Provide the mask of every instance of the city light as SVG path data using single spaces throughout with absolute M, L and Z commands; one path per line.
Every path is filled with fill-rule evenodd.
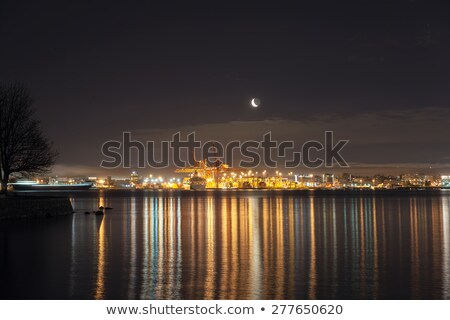
M 124 188 L 147 189 L 191 189 L 191 178 L 196 177 L 205 181 L 205 189 L 313 189 L 365 189 L 369 190 L 384 189 L 417 189 L 450 188 L 450 175 L 435 175 L 415 174 L 360 176 L 346 173 L 338 174 L 325 173 L 321 174 L 304 173 L 291 171 L 285 176 L 277 169 L 273 175 L 268 175 L 266 169 L 260 172 L 250 170 L 246 171 L 234 170 L 230 172 L 217 172 L 197 170 L 196 172 L 182 177 L 173 176 L 169 177 L 161 176 L 155 178 L 151 175 L 140 176 L 136 171 L 132 172 L 128 178 L 92 177 L 90 181 L 95 182 L 95 188 Z M 87 179 L 79 178 L 58 177 L 37 179 L 37 183 L 50 180 L 54 183 L 78 183 Z

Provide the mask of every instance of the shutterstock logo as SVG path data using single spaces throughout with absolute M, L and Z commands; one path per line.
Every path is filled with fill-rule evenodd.
M 179 168 L 195 166 L 196 162 L 195 157 L 196 152 L 201 151 L 201 159 L 211 163 L 225 163 L 232 167 L 236 166 L 247 169 L 262 166 L 270 168 L 282 167 L 287 168 L 295 168 L 302 166 L 309 168 L 325 167 L 330 168 L 336 165 L 340 167 L 349 167 L 341 153 L 350 140 L 342 140 L 334 141 L 334 133 L 330 131 L 324 131 L 324 141 L 310 140 L 305 142 L 300 146 L 296 146 L 294 141 L 278 141 L 273 139 L 271 131 L 264 134 L 259 141 L 255 140 L 233 140 L 224 144 L 218 141 L 210 140 L 204 142 L 196 140 L 195 132 L 188 133 L 183 140 L 179 131 L 173 134 L 170 140 L 159 141 L 158 145 L 155 141 L 140 141 L 132 139 L 131 132 L 123 132 L 122 141 L 112 140 L 106 141 L 102 146 L 101 151 L 104 158 L 100 164 L 101 168 L 129 168 L 133 167 L 144 168 L 166 168 L 172 166 Z

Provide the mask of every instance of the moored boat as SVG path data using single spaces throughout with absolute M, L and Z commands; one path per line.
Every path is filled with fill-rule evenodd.
M 91 188 L 93 184 L 92 182 L 88 182 L 72 184 L 65 184 L 61 183 L 53 184 L 44 184 L 31 181 L 25 181 L 23 182 L 18 182 L 9 184 L 13 187 L 13 190 L 20 191 L 52 191 L 75 190 L 86 190 Z
M 200 191 L 205 190 L 206 186 L 206 179 L 203 178 L 198 176 L 195 176 L 190 178 L 190 190 Z

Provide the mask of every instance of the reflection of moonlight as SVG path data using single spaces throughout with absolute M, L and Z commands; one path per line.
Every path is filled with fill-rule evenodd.
M 257 108 L 260 104 L 260 100 L 257 98 L 253 98 L 251 101 L 251 103 L 252 107 Z

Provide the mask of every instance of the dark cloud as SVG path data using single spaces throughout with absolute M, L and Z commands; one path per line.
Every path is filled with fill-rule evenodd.
M 298 152 L 305 141 L 311 140 L 324 141 L 324 131 L 334 131 L 335 141 L 341 139 L 350 140 L 343 153 L 346 161 L 350 163 L 351 167 L 347 169 L 334 168 L 333 170 L 371 173 L 380 171 L 382 167 L 386 167 L 387 172 L 399 172 L 410 170 L 427 170 L 431 168 L 434 173 L 440 170 L 448 170 L 450 164 L 447 150 L 450 148 L 450 109 L 434 108 L 426 109 L 417 109 L 359 113 L 351 115 L 335 117 L 317 115 L 305 120 L 289 120 L 277 119 L 257 121 L 237 121 L 190 126 L 174 127 L 167 129 L 142 129 L 132 130 L 132 139 L 140 141 L 156 141 L 158 146 L 161 141 L 170 141 L 173 135 L 180 131 L 183 140 L 190 133 L 194 132 L 197 140 L 203 143 L 210 140 L 218 141 L 224 145 L 233 140 L 243 141 L 250 140 L 261 141 L 264 134 L 268 132 L 272 132 L 272 138 L 279 142 L 288 140 L 293 141 Z M 80 168 L 79 172 L 99 172 L 98 162 Z M 90 153 L 98 159 L 102 158 L 100 151 L 100 144 L 90 146 Z M 99 171 L 107 174 L 126 173 L 128 170 Z M 114 139 L 120 140 L 122 132 L 118 132 Z M 168 173 L 173 172 L 174 167 L 163 170 Z M 65 166 L 59 166 L 58 171 L 63 173 Z M 318 170 L 328 170 L 323 167 Z M 76 167 L 77 161 L 72 163 Z M 72 166 L 72 171 L 77 172 Z

